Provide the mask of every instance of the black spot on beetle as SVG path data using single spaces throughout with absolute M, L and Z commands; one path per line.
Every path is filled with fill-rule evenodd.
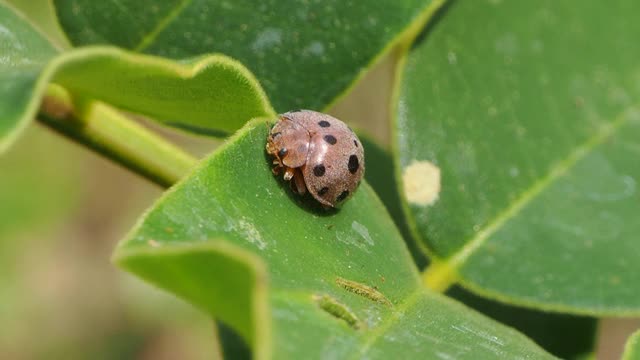
M 359 160 L 357 156 L 355 155 L 351 155 L 349 158 L 348 165 L 348 169 L 350 173 L 355 174 L 359 168 Z
M 287 155 L 288 151 L 286 148 L 281 148 L 278 152 L 278 157 L 281 158 L 285 157 Z
M 276 132 L 271 134 L 271 138 L 274 139 L 282 134 L 280 133 L 282 132 Z
M 320 177 L 324 175 L 326 170 L 324 165 L 323 164 L 319 164 L 319 165 L 314 166 L 313 171 L 314 175 L 318 177 Z
M 337 198 L 337 202 L 339 202 L 343 201 L 348 197 L 349 193 L 349 191 L 348 190 L 344 190 Z
M 337 139 L 332 135 L 328 134 L 330 135 L 326 135 L 323 137 L 326 142 L 332 145 L 335 145 L 337 143 Z
M 329 127 L 332 125 L 327 121 L 323 120 L 321 121 L 319 121 L 318 124 L 319 126 L 324 128 Z
M 318 191 L 318 195 L 320 196 L 324 196 L 328 192 L 329 188 L 328 187 L 324 187 L 322 188 Z
M 358 147 L 358 144 L 356 140 L 353 140 L 355 146 Z

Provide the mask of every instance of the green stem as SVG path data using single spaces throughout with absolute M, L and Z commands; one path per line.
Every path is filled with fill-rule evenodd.
M 68 92 L 60 86 L 50 85 L 47 90 L 38 117 L 43 124 L 109 158 L 136 173 L 163 187 L 171 186 L 184 176 L 196 163 L 197 159 L 161 137 L 126 117 L 121 112 L 106 104 L 95 100 L 85 101 L 72 100 Z

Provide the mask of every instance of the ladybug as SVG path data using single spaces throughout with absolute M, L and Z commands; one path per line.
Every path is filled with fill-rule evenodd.
M 302 195 L 307 191 L 318 201 L 326 207 L 338 207 L 352 195 L 360 183 L 365 172 L 364 152 L 361 142 L 353 131 L 343 122 L 329 115 L 309 110 L 296 110 L 279 115 L 279 120 L 273 127 L 268 135 L 266 147 L 267 153 L 274 157 L 273 164 L 273 173 L 277 175 L 283 171 L 285 181 L 291 181 L 291 188 L 296 193 Z

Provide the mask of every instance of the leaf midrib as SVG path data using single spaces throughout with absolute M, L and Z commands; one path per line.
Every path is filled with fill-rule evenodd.
M 362 345 L 353 355 L 352 360 L 362 359 L 369 349 L 394 325 L 413 307 L 417 304 L 423 294 L 425 289 L 418 283 L 416 289 L 405 297 L 403 301 L 391 308 L 388 316 L 371 331 L 365 336 L 359 338 L 363 340 Z M 308 303 L 308 299 L 313 298 L 314 292 L 306 290 L 299 291 L 285 290 L 281 290 L 271 289 L 271 296 L 284 299 L 290 300 L 294 299 L 303 303 Z
M 352 358 L 353 360 L 362 359 L 367 352 L 376 342 L 380 338 L 399 320 L 402 319 L 404 314 L 416 304 L 423 294 L 424 290 L 419 284 L 415 291 L 406 297 L 404 301 L 392 308 L 389 316 L 370 333 L 370 336 L 363 338 L 366 340 L 358 351 Z
M 510 220 L 519 214 L 521 210 L 534 200 L 545 190 L 558 179 L 569 172 L 578 162 L 616 133 L 633 118 L 631 113 L 640 111 L 639 105 L 633 104 L 620 112 L 613 120 L 600 127 L 592 136 L 578 146 L 564 158 L 558 162 L 547 173 L 536 181 L 527 189 L 522 192 L 514 202 L 490 221 L 456 252 L 446 259 L 439 259 L 434 256 L 433 263 L 423 272 L 423 280 L 426 286 L 434 291 L 443 292 L 458 280 L 457 270 L 500 229 Z
M 191 2 L 191 0 L 183 0 L 176 5 L 176 6 L 157 22 L 156 26 L 152 30 L 142 37 L 138 44 L 132 48 L 133 51 L 140 52 L 147 48 L 157 37 L 164 29 L 166 29 L 171 22 L 178 17 Z

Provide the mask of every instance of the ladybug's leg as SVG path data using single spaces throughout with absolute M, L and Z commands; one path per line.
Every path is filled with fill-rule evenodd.
M 304 195 L 306 192 L 306 187 L 302 172 L 299 168 L 297 168 L 293 177 L 292 186 L 292 187 L 297 194 Z
M 281 161 L 278 157 L 274 149 L 274 145 L 273 145 L 272 141 L 268 141 L 266 145 L 266 150 L 270 155 L 275 156 L 271 164 L 275 166 L 272 169 L 272 173 L 275 175 L 279 175 L 283 168 L 283 165 Z
M 276 159 L 274 159 L 272 164 L 275 166 L 272 169 L 272 173 L 275 175 L 277 175 L 282 171 L 283 167 L 281 163 Z
M 285 169 L 284 176 L 284 180 L 289 181 L 293 178 L 295 173 L 295 169 L 286 167 Z

